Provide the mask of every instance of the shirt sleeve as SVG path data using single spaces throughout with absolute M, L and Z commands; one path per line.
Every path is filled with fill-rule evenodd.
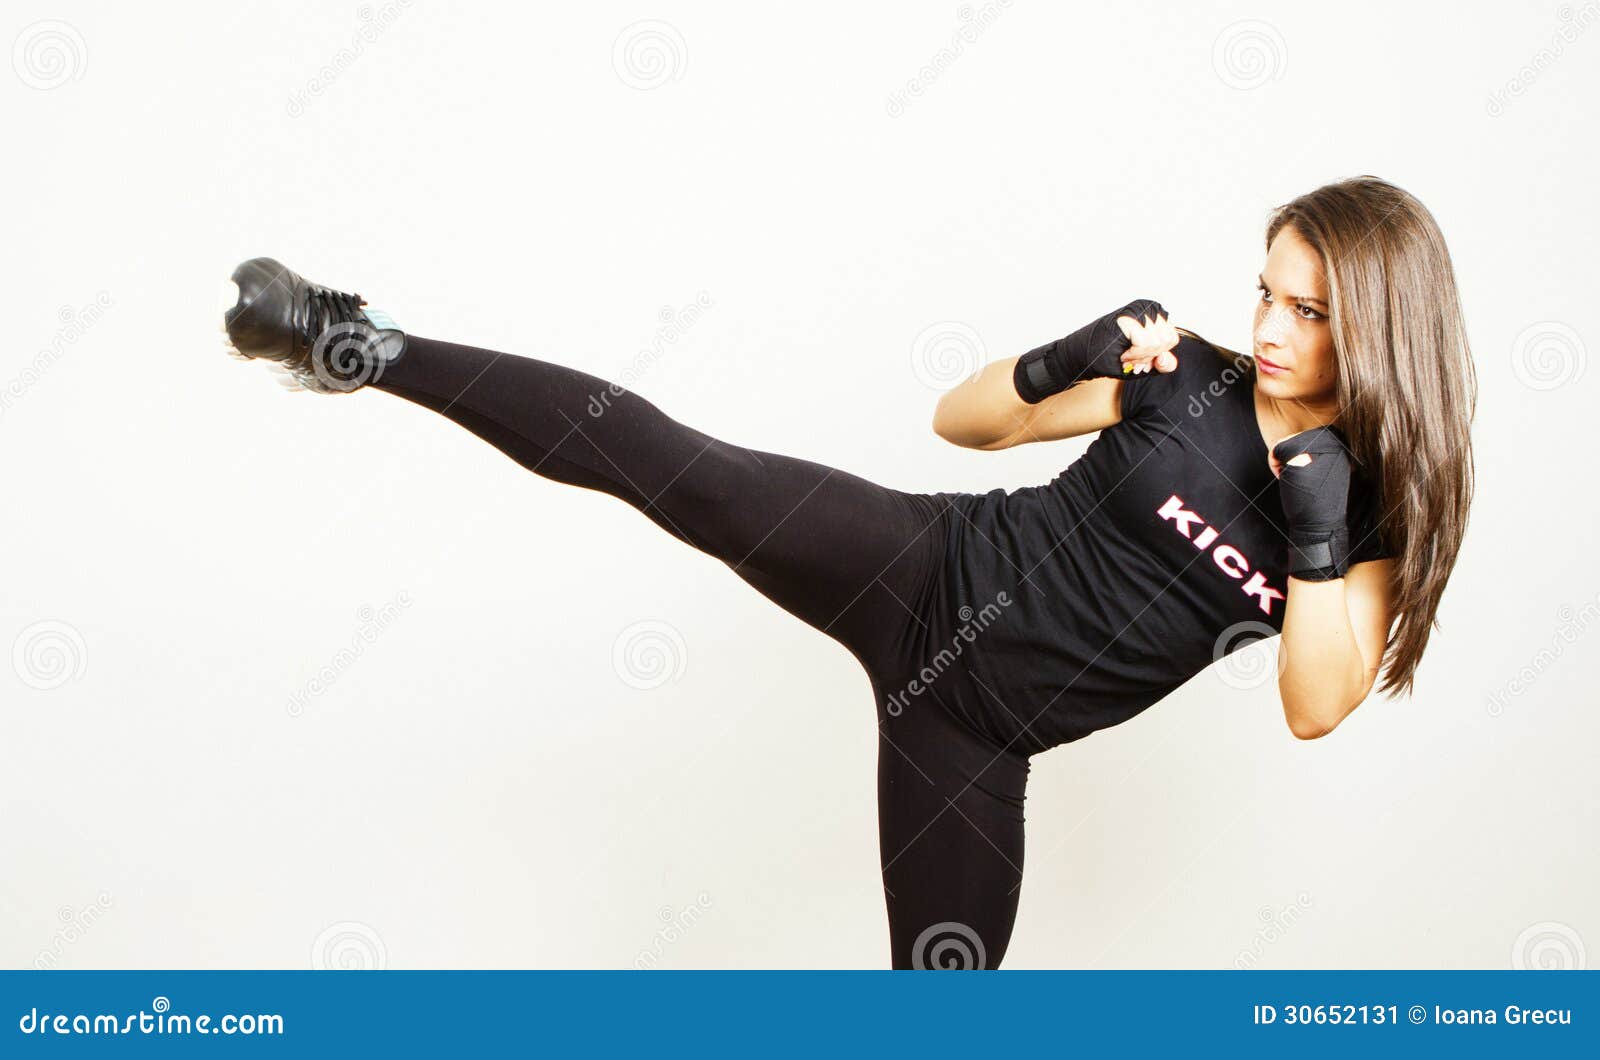
M 1378 491 L 1362 476 L 1353 474 L 1347 510 L 1347 527 L 1349 534 L 1350 550 L 1347 561 L 1349 565 L 1374 560 L 1396 558 L 1393 551 L 1385 544 L 1382 523 L 1382 504 Z
M 1150 419 L 1177 394 L 1190 392 L 1204 374 L 1209 361 L 1216 361 L 1217 353 L 1205 342 L 1180 334 L 1179 344 L 1172 351 L 1179 364 L 1172 372 L 1163 373 L 1155 370 L 1135 375 L 1123 375 L 1120 399 L 1121 419 L 1126 420 Z

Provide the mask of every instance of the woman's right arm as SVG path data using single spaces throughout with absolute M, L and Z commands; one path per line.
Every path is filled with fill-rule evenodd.
M 994 451 L 1029 442 L 1055 440 L 1100 431 L 1120 421 L 1122 378 L 1126 372 L 1171 371 L 1177 367 L 1172 351 L 1179 337 L 1158 303 L 1142 299 L 1087 325 L 1072 335 L 1024 355 L 990 363 L 980 373 L 941 396 L 935 412 L 932 429 L 942 438 L 962 447 Z M 1154 319 L 1136 316 L 1149 310 Z
M 1107 378 L 1090 379 L 1032 405 L 1017 394 L 1013 380 L 1017 357 L 992 362 L 977 375 L 942 395 L 936 408 L 932 426 L 938 437 L 961 447 L 993 451 L 1031 442 L 1056 440 L 1099 431 L 1119 421 L 1121 381 Z

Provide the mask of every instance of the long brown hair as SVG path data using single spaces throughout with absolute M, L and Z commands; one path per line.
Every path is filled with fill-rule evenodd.
M 1266 228 L 1266 246 L 1288 225 L 1320 254 L 1329 290 L 1330 324 L 1337 367 L 1338 426 L 1345 433 L 1361 473 L 1376 487 L 1381 504 L 1378 533 L 1397 561 L 1395 609 L 1400 619 L 1386 641 L 1379 691 L 1410 694 L 1418 664 L 1437 621 L 1439 603 L 1458 556 L 1474 491 L 1474 466 L 1469 435 L 1477 398 L 1476 376 L 1448 249 L 1433 216 L 1414 196 L 1377 177 L 1364 175 L 1324 185 L 1274 209 Z

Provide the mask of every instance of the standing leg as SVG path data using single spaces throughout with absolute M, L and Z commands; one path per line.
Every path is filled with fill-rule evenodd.
M 880 848 L 894 969 L 998 968 L 1008 947 L 1020 897 L 1024 847 L 1024 798 L 1029 765 L 1027 757 L 973 732 L 935 702 L 917 702 L 897 716 L 880 719 L 878 774 Z
M 847 646 L 870 669 L 911 637 L 942 560 L 949 503 L 945 495 L 908 494 L 817 463 L 731 445 L 675 421 L 639 395 L 577 370 L 541 360 L 408 336 L 404 354 L 370 384 L 442 413 L 543 477 L 608 493 L 632 505 L 676 538 L 721 560 L 776 604 Z

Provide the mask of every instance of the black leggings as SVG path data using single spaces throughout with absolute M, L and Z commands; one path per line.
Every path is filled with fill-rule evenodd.
M 634 393 L 558 364 L 412 336 L 405 352 L 373 385 L 446 415 L 543 477 L 611 494 L 631 505 L 676 538 L 720 560 L 771 601 L 848 648 L 870 675 L 879 721 L 878 781 L 880 852 L 894 967 L 998 966 L 1007 948 L 1018 902 L 1023 858 L 1023 803 L 1029 758 L 1018 749 L 1002 747 L 941 709 L 904 710 L 890 718 L 885 702 L 924 666 L 914 646 L 942 570 L 954 494 L 907 494 L 816 463 L 727 444 L 675 421 Z

